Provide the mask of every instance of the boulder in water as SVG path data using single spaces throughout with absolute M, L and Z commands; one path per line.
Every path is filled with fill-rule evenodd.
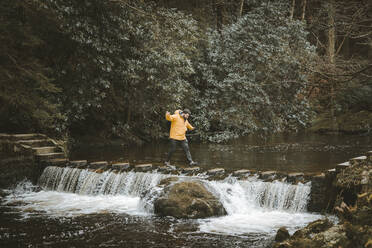
M 195 181 L 180 182 L 169 185 L 165 187 L 162 195 L 154 201 L 154 211 L 157 215 L 164 216 L 172 216 L 178 218 L 205 218 L 213 216 L 217 216 L 226 215 L 226 211 L 223 206 L 215 196 L 205 188 L 201 182 Z
M 283 241 L 288 239 L 290 236 L 288 231 L 285 227 L 281 227 L 277 232 L 276 236 L 275 237 L 275 241 L 279 242 L 283 242 Z

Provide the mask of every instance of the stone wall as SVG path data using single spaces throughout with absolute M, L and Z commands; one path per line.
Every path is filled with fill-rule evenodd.
M 34 156 L 32 150 L 24 149 L 13 142 L 9 140 L 0 140 L 0 188 L 6 188 L 10 187 L 20 181 L 27 178 L 35 182 L 38 176 L 36 168 L 37 168 Z
M 53 140 L 42 134 L 0 134 L 0 188 L 8 188 L 22 180 L 27 179 L 35 183 L 45 167 L 49 162 L 54 163 L 62 161 L 66 161 L 65 154 L 62 147 L 59 146 L 56 141 Z

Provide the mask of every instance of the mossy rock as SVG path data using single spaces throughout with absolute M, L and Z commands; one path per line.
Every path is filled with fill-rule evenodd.
M 160 216 L 172 216 L 176 218 L 186 218 L 191 219 L 225 215 L 226 213 L 225 209 L 216 197 L 204 187 L 202 183 L 197 181 L 192 181 L 190 182 L 180 182 L 168 185 L 164 190 L 162 195 L 154 201 L 154 212 Z
M 284 227 L 280 227 L 282 228 L 279 228 L 275 237 L 275 241 L 280 242 L 281 242 L 288 239 L 290 236 L 288 230 Z

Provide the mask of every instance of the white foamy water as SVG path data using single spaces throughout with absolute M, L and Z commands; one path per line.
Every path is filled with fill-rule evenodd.
M 321 215 L 306 213 L 306 208 L 311 188 L 309 184 L 304 184 L 292 185 L 287 183 L 275 181 L 273 182 L 264 182 L 253 178 L 249 181 L 241 181 L 231 178 L 221 182 L 207 182 L 206 185 L 213 193 L 219 197 L 228 214 L 227 216 L 216 218 L 212 218 L 205 220 L 200 220 L 200 231 L 210 233 L 220 233 L 234 235 L 241 235 L 249 233 L 262 233 L 275 234 L 278 228 L 284 226 L 288 228 L 290 232 L 294 232 L 295 230 L 304 226 L 308 223 L 322 217 Z
M 82 195 L 71 193 L 67 193 L 52 191 L 42 191 L 38 192 L 26 193 L 11 196 L 6 198 L 6 204 L 12 204 L 20 201 L 26 204 L 24 205 L 17 206 L 17 208 L 23 211 L 26 216 L 31 213 L 44 213 L 51 216 L 75 216 L 83 214 L 102 213 L 108 213 L 106 212 L 114 213 L 143 214 L 143 212 L 138 211 L 140 199 L 139 197 L 132 197 L 117 195 L 116 196 L 110 195 L 99 195 L 95 196 L 87 195 Z
M 100 174 L 85 170 L 69 168 L 47 167 L 40 178 L 38 184 L 44 189 L 39 192 L 34 192 L 30 189 L 34 186 L 26 184 L 16 189 L 14 193 L 6 198 L 6 203 L 13 204 L 17 202 L 22 202 L 16 206 L 26 214 L 34 211 L 48 214 L 54 216 L 72 216 L 85 214 L 109 212 L 114 213 L 125 213 L 137 215 L 147 215 L 152 214 L 153 201 L 162 189 L 157 186 L 161 180 L 170 176 L 157 173 L 126 172 L 118 174 L 107 172 Z M 312 221 L 321 218 L 321 215 L 307 213 L 306 208 L 311 188 L 311 184 L 303 184 L 293 185 L 282 182 L 264 182 L 253 177 L 249 180 L 240 181 L 234 178 L 228 178 L 223 181 L 211 181 L 203 180 L 204 185 L 220 200 L 227 212 L 227 216 L 222 217 L 199 220 L 200 232 L 236 235 L 243 235 L 251 233 L 274 234 L 279 227 L 286 226 L 291 233 Z M 195 180 L 191 176 L 181 180 Z
M 252 233 L 261 233 L 272 234 L 274 235 L 279 228 L 284 226 L 292 233 L 298 229 L 305 226 L 310 222 L 321 218 L 323 216 L 319 215 L 306 213 L 290 213 L 282 211 L 264 211 L 256 209 L 252 209 L 251 213 L 241 214 L 233 214 L 222 217 L 203 220 L 199 220 L 201 232 L 235 235 L 242 235 Z

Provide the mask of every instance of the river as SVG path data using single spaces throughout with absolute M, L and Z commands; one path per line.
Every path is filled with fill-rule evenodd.
M 27 181 L 21 182 L 14 188 L 2 190 L 0 210 L 0 247 L 236 247 L 266 247 L 270 245 L 278 228 L 285 225 L 291 233 L 312 221 L 325 216 L 305 211 L 311 185 L 307 184 L 292 185 L 284 182 L 264 182 L 253 176 L 246 180 L 239 180 L 233 177 L 228 177 L 223 181 L 210 181 L 195 177 L 180 176 L 180 180 L 199 180 L 219 198 L 227 212 L 226 216 L 206 219 L 180 220 L 169 217 L 159 218 L 153 214 L 151 194 L 160 180 L 168 176 L 157 173 L 128 172 L 117 174 L 108 171 L 100 174 L 84 170 L 68 168 L 47 167 L 36 186 Z M 190 141 L 191 152 L 202 168 L 223 167 L 229 170 L 245 168 L 267 170 L 318 172 L 372 149 L 370 136 L 322 135 L 310 135 L 301 134 L 287 136 L 283 135 L 275 136 L 265 140 L 254 138 L 239 139 L 227 144 L 198 144 Z M 161 163 L 167 150 L 167 143 L 157 143 L 138 148 L 129 148 L 118 146 L 101 147 L 83 146 L 72 153 L 73 159 L 106 160 L 128 160 L 132 163 L 152 162 Z M 181 150 L 175 154 L 173 164 L 184 165 L 184 156 Z

